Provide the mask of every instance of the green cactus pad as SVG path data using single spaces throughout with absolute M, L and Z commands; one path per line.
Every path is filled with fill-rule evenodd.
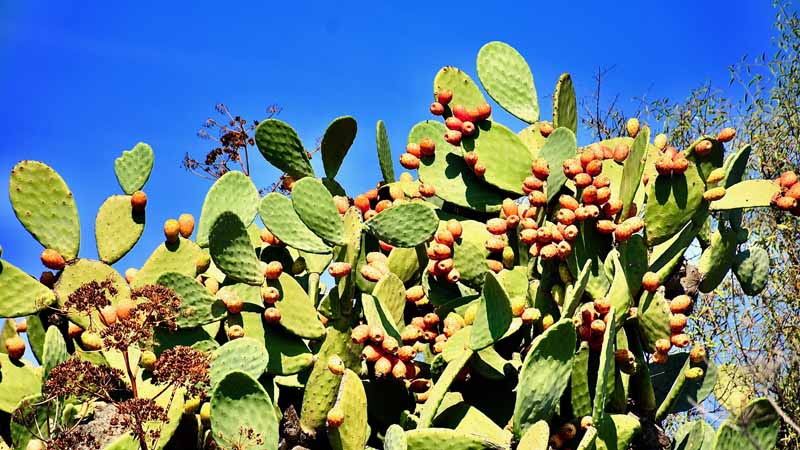
M 713 137 L 709 136 L 705 136 L 698 139 L 689 146 L 685 151 L 686 158 L 696 166 L 702 180 L 706 180 L 710 174 L 714 169 L 722 167 L 724 163 L 724 156 L 725 150 L 723 144 Z M 712 149 L 708 154 L 701 156 L 695 152 L 695 147 L 704 140 L 709 140 L 712 144 Z
M 16 216 L 25 228 L 43 247 L 55 250 L 68 261 L 77 257 L 80 245 L 80 226 L 77 208 L 72 193 L 58 173 L 44 163 L 29 160 L 20 162 L 12 169 L 9 187 L 10 200 Z
M 488 94 L 507 111 L 516 117 L 528 123 L 535 123 L 539 117 L 539 110 L 538 99 L 531 71 L 526 61 L 518 51 L 506 43 L 498 41 L 486 43 L 480 50 L 477 57 L 477 68 L 479 79 Z M 454 95 L 454 101 L 459 102 L 458 98 Z
M 769 207 L 772 199 L 774 195 L 780 192 L 780 187 L 775 183 L 770 180 L 745 180 L 731 186 L 727 189 L 724 197 L 719 200 L 711 202 L 710 209 L 715 211 L 759 207 Z
M 481 450 L 495 448 L 493 444 L 479 436 L 454 430 L 443 428 L 428 428 L 412 430 L 406 432 L 407 450 Z
M 443 402 L 439 412 L 434 420 L 434 427 L 451 429 L 461 432 L 478 436 L 500 448 L 509 448 L 513 434 L 497 425 L 486 415 L 477 408 L 465 402 L 460 394 L 450 393 Z M 454 404 L 446 405 L 449 401 Z
M 623 204 L 623 208 L 620 215 L 620 219 L 628 217 L 629 212 L 637 197 L 637 193 L 640 188 L 647 158 L 650 138 L 650 129 L 647 125 L 640 129 L 635 138 L 630 146 L 630 151 L 624 163 L 620 185 L 619 197 Z
M 608 388 L 608 380 L 614 377 L 614 369 L 615 365 L 614 352 L 614 345 L 616 337 L 616 321 L 609 321 L 604 333 L 602 346 L 599 358 L 599 364 L 592 410 L 592 418 L 594 423 L 600 423 L 605 416 L 605 408 L 611 394 Z M 615 312 L 615 307 L 612 307 L 608 314 L 613 316 Z
M 493 380 L 502 380 L 506 378 L 507 374 L 507 370 L 513 370 L 514 362 L 505 359 L 492 347 L 488 347 L 476 353 L 476 355 L 471 361 L 471 367 L 479 373 L 482 377 Z
M 301 413 L 301 426 L 307 433 L 313 433 L 325 425 L 327 414 L 335 402 L 338 392 L 341 376 L 333 374 L 327 367 L 329 358 L 335 355 L 339 356 L 347 368 L 354 370 L 359 370 L 361 345 L 351 342 L 349 326 L 336 324 L 338 325 L 328 327 L 325 339 L 316 357 L 316 361 L 306 384 Z
M 180 237 L 176 243 L 164 243 L 160 244 L 147 260 L 139 271 L 131 284 L 134 288 L 150 284 L 156 284 L 160 276 L 169 272 L 174 272 L 193 277 L 197 274 L 197 262 L 205 254 L 198 245 L 191 241 Z
M 418 247 L 412 248 L 405 248 L 397 247 L 392 249 L 388 257 L 387 264 L 391 272 L 397 276 L 403 282 L 409 282 L 419 270 L 421 262 L 424 264 L 424 257 L 422 260 L 418 252 Z
M 50 326 L 47 331 L 44 345 L 42 361 L 42 366 L 44 373 L 44 377 L 57 365 L 67 360 L 70 356 L 68 352 L 66 342 L 59 329 L 54 326 Z
M 231 279 L 253 285 L 259 285 L 263 283 L 264 279 L 260 263 L 254 251 L 247 233 L 247 229 L 238 216 L 231 212 L 224 212 L 217 217 L 210 231 L 210 254 L 216 266 Z
M 463 105 L 468 109 L 473 109 L 486 102 L 485 98 L 478 87 L 470 77 L 466 73 L 455 67 L 447 66 L 440 69 L 437 73 L 434 79 L 433 88 L 434 100 L 438 92 L 448 89 L 453 92 L 453 98 L 450 105 L 454 106 L 459 104 Z
M 195 278 L 174 272 L 168 272 L 159 277 L 157 284 L 172 289 L 181 300 L 180 310 L 176 318 L 178 328 L 192 328 L 222 319 L 227 313 L 224 303 L 214 298 L 203 285 L 197 282 Z
M 23 271 L 4 260 L 0 260 L 0 317 L 19 317 L 39 312 L 55 301 L 53 292 Z
M 408 450 L 408 447 L 405 432 L 401 426 L 397 424 L 392 424 L 387 429 L 384 438 L 384 450 Z
M 547 450 L 549 447 L 550 432 L 548 424 L 546 421 L 541 420 L 532 425 L 525 433 L 520 440 L 517 449 L 522 450 Z
M 454 244 L 453 251 L 454 266 L 459 270 L 462 282 L 472 287 L 478 287 L 482 285 L 484 279 L 484 275 L 488 272 L 488 268 L 485 262 L 490 252 L 485 248 L 485 242 L 491 234 L 486 230 L 485 224 L 476 221 L 468 220 L 460 221 L 463 230 L 461 239 Z
M 357 132 L 357 124 L 354 118 L 350 116 L 343 116 L 335 119 L 329 124 L 321 141 L 321 152 L 323 164 L 326 176 L 330 179 L 335 178 L 347 153 L 355 139 Z
M 298 373 L 310 367 L 314 362 L 314 358 L 305 342 L 300 338 L 284 331 L 277 327 L 265 327 L 264 336 L 264 341 L 269 357 L 266 372 L 275 375 L 290 375 Z
M 250 447 L 256 442 L 250 442 L 243 434 L 250 430 L 262 439 L 262 444 L 256 448 L 271 449 L 278 447 L 278 419 L 271 399 L 262 386 L 254 379 L 246 373 L 235 371 L 229 373 L 216 385 L 211 394 L 211 411 L 210 418 L 212 434 L 218 444 L 226 446 L 233 442 L 242 442 L 243 446 Z
M 342 377 L 336 401 L 336 405 L 344 410 L 344 422 L 338 427 L 328 430 L 329 441 L 334 450 L 361 450 L 365 448 L 368 436 L 367 411 L 367 399 L 364 387 L 357 373 L 347 369 Z
M 760 398 L 748 404 L 738 418 L 729 418 L 723 422 L 717 431 L 714 450 L 750 450 L 771 449 L 775 446 L 782 420 L 767 398 Z
M 130 150 L 123 151 L 122 155 L 115 159 L 114 166 L 115 174 L 120 186 L 125 194 L 130 195 L 142 189 L 150 177 L 154 163 L 154 153 L 152 149 L 148 144 L 139 142 Z
M 507 196 L 503 192 L 485 183 L 473 173 L 472 169 L 466 164 L 458 148 L 451 145 L 444 140 L 444 134 L 447 129 L 441 122 L 433 121 L 426 121 L 416 124 L 412 129 L 408 138 L 408 142 L 417 142 L 426 137 L 432 139 L 436 146 L 436 155 L 432 157 L 422 157 L 418 171 L 420 180 L 427 184 L 433 185 L 439 198 L 459 206 L 483 212 L 492 212 L 499 211 L 502 200 Z
M 651 178 L 648 184 L 648 199 L 645 210 L 646 233 L 648 246 L 654 246 L 667 240 L 682 229 L 685 225 L 696 213 L 703 201 L 702 195 L 705 188 L 704 180 L 695 166 L 691 165 L 684 174 L 671 176 L 659 175 L 655 179 Z
M 547 139 L 541 134 L 540 130 L 541 126 L 548 122 L 537 122 L 518 132 L 519 138 L 528 149 L 531 155 L 531 158 L 534 159 L 538 157 L 540 150 L 544 145 Z
M 562 316 L 571 318 L 579 306 L 586 288 L 588 284 L 591 273 L 592 261 L 587 259 L 573 284 L 567 287 L 565 294 L 565 298 L 562 309 Z
M 7 413 L 12 413 L 20 401 L 24 398 L 41 392 L 42 384 L 40 375 L 34 367 L 27 363 L 18 363 L 12 362 L 6 354 L 0 352 L 0 411 Z
M 330 253 L 331 249 L 325 244 L 323 240 L 306 226 L 295 211 L 290 199 L 278 193 L 273 192 L 263 197 L 259 210 L 259 214 L 264 224 L 279 240 L 296 249 L 318 254 Z
M 528 428 L 540 420 L 548 420 L 555 410 L 560 398 L 570 379 L 573 363 L 576 330 L 571 318 L 565 318 L 554 324 L 532 342 L 531 349 L 525 358 L 520 374 L 513 419 L 514 435 L 523 436 Z
M 561 127 L 554 130 L 552 134 L 548 137 L 544 145 L 539 152 L 539 158 L 543 158 L 548 162 L 550 173 L 546 181 L 546 192 L 548 201 L 552 200 L 559 192 L 567 179 L 562 169 L 564 160 L 575 157 L 577 152 L 577 143 L 575 135 L 569 128 Z
M 46 333 L 43 322 L 38 314 L 33 314 L 26 317 L 27 327 L 26 336 L 32 352 L 35 358 L 41 363 L 42 361 L 44 350 L 44 342 L 46 337 Z M 3 348 L 3 344 L 0 342 L 0 348 Z
M 681 261 L 685 252 L 689 247 L 703 226 L 704 221 L 708 214 L 704 213 L 694 217 L 681 231 L 662 243 L 653 247 L 649 260 L 650 264 L 649 270 L 658 274 L 660 280 L 665 281 Z
M 501 190 L 522 194 L 522 182 L 530 173 L 532 159 L 530 152 L 526 146 L 514 132 L 497 122 L 487 121 L 480 124 L 476 134 L 473 138 L 464 138 L 461 143 L 465 151 L 475 151 L 479 161 L 487 168 L 483 178 L 485 182 Z
M 650 364 L 649 368 L 657 402 L 659 406 L 656 415 L 656 420 L 661 420 L 668 414 L 688 411 L 698 405 L 713 392 L 717 377 L 717 369 L 715 364 L 710 360 L 697 364 L 692 364 L 687 352 L 669 354 L 669 358 L 665 364 Z M 685 373 L 689 367 L 699 367 L 704 370 L 704 374 L 699 380 L 686 380 Z
M 361 302 L 365 319 L 370 326 L 380 327 L 390 336 L 400 341 L 401 337 L 396 324 L 386 306 L 380 300 L 373 296 L 362 292 L 361 298 Z
M 277 119 L 268 119 L 259 123 L 255 136 L 256 144 L 263 157 L 271 164 L 280 170 L 297 179 L 307 176 L 314 176 L 314 171 L 303 145 L 296 132 L 291 126 Z
M 592 415 L 592 398 L 589 385 L 589 362 L 590 350 L 587 341 L 581 343 L 579 348 L 575 355 L 573 369 L 571 375 L 570 394 L 571 392 L 571 405 L 573 413 L 576 417 L 582 417 Z
M 393 246 L 408 248 L 426 242 L 437 230 L 439 221 L 434 211 L 421 202 L 409 202 L 388 208 L 365 222 L 365 228 L 377 238 Z
M 232 372 L 242 372 L 257 380 L 264 372 L 267 366 L 269 356 L 265 347 L 259 343 L 256 339 L 249 337 L 243 337 L 228 342 L 216 349 L 212 355 L 212 359 L 209 370 L 209 374 L 212 387 L 214 387 L 224 379 L 226 375 Z
M 710 292 L 718 286 L 723 280 L 734 263 L 738 241 L 735 231 L 726 228 L 722 228 L 713 233 L 711 237 L 710 244 L 703 252 L 698 262 L 697 266 L 702 278 L 699 287 L 700 291 L 704 293 Z
M 636 234 L 626 241 L 619 244 L 618 249 L 620 262 L 624 270 L 630 292 L 632 297 L 636 295 L 640 289 L 643 276 L 648 270 L 648 249 L 642 235 Z
M 613 278 L 608 292 L 606 296 L 615 311 L 615 321 L 618 327 L 620 327 L 624 318 L 628 315 L 628 311 L 632 303 L 631 290 L 628 285 L 628 281 L 617 252 L 611 252 L 610 256 L 613 263 L 614 271 Z
M 553 98 L 553 128 L 565 127 L 577 134 L 578 119 L 577 116 L 577 103 L 573 83 L 569 73 L 563 73 L 559 78 Z
M 709 424 L 702 420 L 697 420 L 684 423 L 681 427 L 676 430 L 674 440 L 674 450 L 713 450 L 715 430 Z
M 724 163 L 725 175 L 725 179 L 721 186 L 728 188 L 742 181 L 746 171 L 749 158 L 752 152 L 752 148 L 748 143 L 740 148 L 737 152 L 729 156 Z
M 108 298 L 114 306 L 122 299 L 130 299 L 131 291 L 125 279 L 111 267 L 99 261 L 84 259 L 79 259 L 75 264 L 69 265 L 65 268 L 54 287 L 59 308 L 65 309 L 65 303 L 70 295 L 81 286 L 92 281 L 102 282 L 107 279 L 111 280 L 113 285 L 117 291 L 117 294 Z M 85 329 L 89 324 L 89 320 L 86 314 L 71 311 L 67 316 L 71 321 Z M 93 313 L 93 325 L 102 324 L 97 313 Z
M 106 199 L 98 211 L 95 222 L 95 233 L 98 255 L 100 260 L 108 264 L 113 264 L 127 254 L 139 240 L 144 230 L 146 216 L 142 213 L 134 213 L 131 204 L 131 197 L 127 195 L 115 195 Z
M 746 294 L 751 296 L 758 295 L 766 286 L 768 279 L 770 264 L 769 254 L 764 248 L 753 246 L 748 249 L 738 253 L 735 257 L 733 265 L 733 271 L 743 290 Z
M 266 284 L 277 288 L 281 294 L 280 300 L 275 305 L 281 314 L 280 325 L 297 336 L 309 339 L 317 339 L 325 336 L 325 327 L 318 319 L 316 310 L 307 293 L 299 283 L 285 271 L 278 280 L 268 280 Z
M 641 424 L 634 416 L 621 414 L 611 414 L 604 417 L 601 423 L 596 423 L 597 433 L 597 437 L 595 442 L 596 450 L 621 450 L 628 449 L 632 441 L 641 430 Z
M 513 317 L 511 309 L 511 303 L 509 297 L 493 272 L 486 272 L 482 295 L 474 321 L 471 335 L 470 346 L 473 350 L 479 350 L 488 347 L 504 336 L 510 325 Z
M 749 373 L 741 367 L 731 364 L 723 364 L 718 367 L 718 377 L 713 391 L 715 400 L 721 405 L 733 416 L 739 416 L 744 408 L 755 396 L 755 390 Z
M 468 349 L 460 351 L 459 355 L 449 362 L 434 385 L 429 392 L 428 398 L 422 406 L 419 422 L 417 427 L 421 429 L 430 427 L 443 400 L 453 382 L 464 367 L 473 356 L 473 352 Z
M 209 234 L 214 223 L 223 212 L 231 212 L 238 216 L 242 223 L 247 226 L 252 223 L 258 209 L 259 201 L 259 195 L 257 189 L 249 177 L 238 171 L 230 171 L 218 179 L 211 187 L 206 195 L 201 212 L 200 219 L 198 223 L 196 239 L 198 245 L 206 248 L 209 244 Z
M 385 307 L 386 311 L 394 324 L 404 324 L 403 313 L 406 301 L 405 296 L 405 288 L 402 281 L 393 273 L 389 273 L 377 282 L 373 290 L 372 295 L 379 299 L 381 304 Z
M 595 449 L 595 444 L 597 437 L 597 428 L 592 427 L 587 429 L 583 436 L 577 445 L 576 450 L 590 450 Z
M 384 122 L 382 120 L 378 120 L 376 127 L 376 139 L 377 151 L 380 169 L 384 180 L 387 183 L 391 183 L 395 182 L 395 177 L 391 149 L 388 134 L 386 130 Z
M 297 214 L 306 226 L 324 240 L 332 244 L 339 245 L 344 245 L 344 227 L 337 208 L 329 191 L 316 179 L 308 177 L 296 182 L 292 190 L 292 204 Z
M 669 340 L 671 337 L 671 330 L 669 325 L 670 311 L 669 305 L 664 296 L 660 291 L 655 293 L 643 292 L 642 296 L 639 301 L 638 311 L 637 313 L 639 330 L 641 334 L 643 347 L 650 353 L 655 353 L 655 342 L 659 339 L 665 339 Z

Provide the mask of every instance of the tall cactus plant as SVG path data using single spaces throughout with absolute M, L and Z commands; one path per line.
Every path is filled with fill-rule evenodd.
M 41 246 L 45 271 L 38 280 L 0 259 L 0 316 L 15 319 L 3 329 L 0 362 L 0 429 L 6 444 L 15 448 L 155 448 L 294 449 L 305 448 L 413 450 L 446 449 L 670 448 L 658 425 L 671 414 L 694 409 L 715 391 L 718 379 L 715 358 L 684 333 L 698 292 L 710 292 L 732 270 L 749 296 L 763 291 L 769 266 L 766 250 L 749 244 L 739 218 L 746 207 L 774 207 L 798 215 L 800 187 L 793 172 L 773 181 L 743 179 L 750 148 L 725 149 L 736 131 L 727 128 L 680 151 L 651 136 L 651 128 L 631 119 L 627 136 L 578 146 L 576 95 L 569 73 L 557 79 L 552 120 L 542 120 L 532 71 L 521 54 L 506 43 L 490 42 L 477 53 L 477 76 L 487 95 L 524 125 L 506 126 L 497 122 L 481 89 L 466 72 L 444 66 L 434 77 L 432 116 L 412 127 L 399 163 L 411 172 L 395 177 L 390 141 L 383 122 L 378 122 L 376 140 L 380 166 L 375 189 L 347 197 L 335 178 L 357 134 L 356 120 L 346 115 L 332 121 L 320 145 L 326 178 L 318 179 L 299 136 L 290 125 L 272 118 L 257 125 L 254 140 L 265 159 L 292 179 L 290 197 L 274 192 L 261 197 L 248 175 L 233 171 L 219 178 L 206 194 L 196 232 L 191 214 L 164 223 L 164 240 L 140 266 L 121 273 L 111 267 L 137 243 L 145 228 L 147 197 L 143 190 L 154 166 L 153 150 L 142 142 L 116 160 L 114 167 L 122 192 L 110 196 L 100 208 L 94 228 L 100 261 L 81 258 L 77 204 L 63 179 L 43 162 L 23 161 L 12 170 L 9 191 L 15 214 Z M 688 423 L 675 434 L 675 445 L 717 450 L 773 445 L 780 419 L 768 399 L 741 399 L 717 433 L 705 422 Z M 686 260 L 685 251 L 697 241 L 704 250 L 698 261 Z M 700 278 L 681 278 L 684 266 L 696 264 Z M 21 360 L 26 347 L 24 333 L 38 363 Z

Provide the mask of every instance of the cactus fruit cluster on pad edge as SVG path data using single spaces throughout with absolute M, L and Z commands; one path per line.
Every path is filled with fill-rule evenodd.
M 276 118 L 259 123 L 254 140 L 264 158 L 290 178 L 291 194 L 270 193 L 262 198 L 250 178 L 237 170 L 226 173 L 208 190 L 197 224 L 189 213 L 164 223 L 165 240 L 140 267 L 120 274 L 111 266 L 131 250 L 144 232 L 147 206 L 145 186 L 154 165 L 154 151 L 143 142 L 122 154 L 113 166 L 122 191 L 109 196 L 97 212 L 95 232 L 98 260 L 80 258 L 80 226 L 75 199 L 61 176 L 43 162 L 22 161 L 12 170 L 8 192 L 21 225 L 42 245 L 45 270 L 38 279 L 0 259 L 0 316 L 10 318 L 0 336 L 0 448 L 39 449 L 333 449 L 337 450 L 562 449 L 692 448 L 713 450 L 773 448 L 780 420 L 768 399 L 714 395 L 721 380 L 733 378 L 684 332 L 698 294 L 712 291 L 731 270 L 749 296 L 763 291 L 770 265 L 766 250 L 750 244 L 741 218 L 745 208 L 772 207 L 799 214 L 800 184 L 792 171 L 776 181 L 745 179 L 751 148 L 725 149 L 736 133 L 728 127 L 679 151 L 634 118 L 627 122 L 627 135 L 578 148 L 576 98 L 570 74 L 560 76 L 553 97 L 553 120 L 540 120 L 537 90 L 526 60 L 508 44 L 490 41 L 477 54 L 477 73 L 483 89 L 497 105 L 526 124 L 517 132 L 493 120 L 491 106 L 469 74 L 446 66 L 435 75 L 430 118 L 412 127 L 399 164 L 410 171 L 395 179 L 390 141 L 383 122 L 377 123 L 376 140 L 382 181 L 369 192 L 349 197 L 335 178 L 358 131 L 352 116 L 331 121 L 320 146 L 325 175 L 318 179 L 296 131 Z M 701 420 L 689 421 L 670 438 L 659 428 L 667 416 L 695 408 L 712 394 L 731 414 L 716 430 Z M 687 261 L 684 254 L 691 245 L 703 249 L 698 261 Z M 21 360 L 28 344 L 38 364 Z M 326 270 L 333 282 L 326 287 L 320 277 Z

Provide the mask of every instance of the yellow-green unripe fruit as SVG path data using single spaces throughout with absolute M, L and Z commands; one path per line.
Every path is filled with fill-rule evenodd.
M 140 363 L 141 367 L 147 370 L 151 371 L 154 369 L 156 361 L 156 355 L 151 351 L 144 351 L 141 356 Z
M 666 147 L 667 143 L 667 137 L 664 133 L 660 133 L 654 137 L 654 145 L 657 149 L 662 150 Z
M 704 376 L 704 371 L 702 368 L 698 367 L 693 367 L 686 370 L 685 375 L 686 379 L 691 381 L 699 379 Z
M 721 168 L 717 168 L 712 171 L 709 175 L 706 180 L 708 184 L 714 184 L 718 182 L 723 180 L 725 177 L 725 169 Z
M 209 402 L 204 402 L 200 408 L 200 418 L 204 425 L 207 425 L 210 421 L 210 417 L 211 407 Z
M 187 400 L 184 404 L 184 414 L 195 414 L 199 410 L 201 405 L 201 401 L 199 397 L 194 397 Z

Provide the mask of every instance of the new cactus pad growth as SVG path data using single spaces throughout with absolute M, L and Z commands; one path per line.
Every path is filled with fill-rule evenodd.
M 761 206 L 800 215 L 800 182 L 791 170 L 774 180 L 742 180 L 750 148 L 727 149 L 737 131 L 726 127 L 684 149 L 673 148 L 663 133 L 651 140 L 651 125 L 632 117 L 625 124 L 626 136 L 578 145 L 576 92 L 569 73 L 554 80 L 553 119 L 541 120 L 533 73 L 522 55 L 506 43 L 490 42 L 477 55 L 477 77 L 487 96 L 466 72 L 448 65 L 435 74 L 430 105 L 419 105 L 421 120 L 404 139 L 390 138 L 382 120 L 377 122 L 375 140 L 379 162 L 373 175 L 374 189 L 347 193 L 335 180 L 357 135 L 356 119 L 346 115 L 330 121 L 320 145 L 326 178 L 317 179 L 301 138 L 289 124 L 269 118 L 255 128 L 255 142 L 266 161 L 284 173 L 285 191 L 261 195 L 248 175 L 234 170 L 221 176 L 206 193 L 199 216 L 176 210 L 163 226 L 164 241 L 124 277 L 110 266 L 136 246 L 144 230 L 148 199 L 160 193 L 143 190 L 154 166 L 154 150 L 142 142 L 115 160 L 114 169 L 122 191 L 110 196 L 99 210 L 94 230 L 100 262 L 81 256 L 76 200 L 60 175 L 44 163 L 23 160 L 11 171 L 10 201 L 23 227 L 42 245 L 40 260 L 47 271 L 38 280 L 0 259 L 0 317 L 28 319 L 8 323 L 0 338 L 0 429 L 11 429 L 12 448 L 64 448 L 64 442 L 95 442 L 104 449 L 272 449 L 399 450 L 652 448 L 653 437 L 669 440 L 659 426 L 671 414 L 691 410 L 714 392 L 718 377 L 714 351 L 692 342 L 688 328 L 694 320 L 698 291 L 710 292 L 732 271 L 745 293 L 757 296 L 765 287 L 769 266 L 768 250 L 748 243 L 732 211 Z M 737 410 L 715 431 L 700 421 L 675 435 L 675 443 L 717 441 L 717 449 L 748 448 L 747 436 L 770 449 L 776 439 L 778 418 L 767 399 L 755 399 L 741 409 L 760 418 L 747 423 Z M 523 122 L 507 126 L 496 121 L 498 107 Z M 704 250 L 697 262 L 683 256 L 696 239 Z M 696 263 L 700 279 L 682 280 L 681 268 Z M 29 346 L 42 369 L 22 359 Z M 394 161 L 410 172 L 395 177 Z M 50 417 L 48 407 L 64 412 Z

